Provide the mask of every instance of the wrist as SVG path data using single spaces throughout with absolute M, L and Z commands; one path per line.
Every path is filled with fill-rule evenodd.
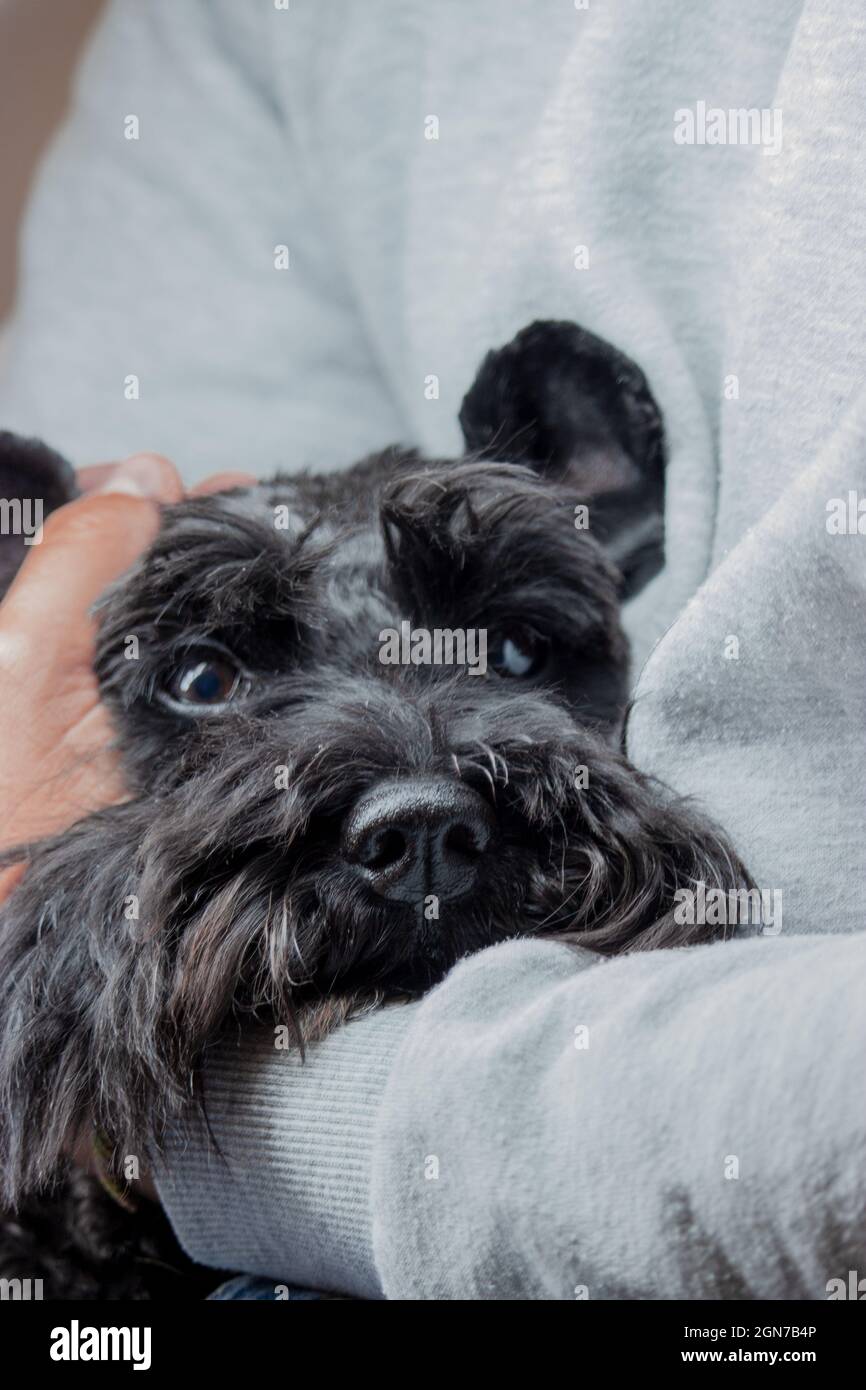
M 370 1195 L 373 1145 L 380 1107 L 393 1063 L 418 1006 L 385 1007 L 339 1028 L 322 1042 L 308 1047 L 303 1062 L 297 1052 L 276 1050 L 273 1034 L 264 1033 L 216 1048 L 203 1071 L 204 1111 L 220 1150 L 218 1154 L 200 1123 L 167 1138 L 164 1160 L 156 1174 L 159 1195 L 185 1251 L 200 1264 L 270 1277 L 277 1281 L 373 1299 L 382 1295 L 374 1257 Z

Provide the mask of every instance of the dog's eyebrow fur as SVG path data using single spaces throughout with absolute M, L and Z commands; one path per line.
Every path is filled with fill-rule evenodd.
M 520 466 L 472 462 L 439 466 L 399 478 L 385 491 L 380 508 L 388 572 L 410 615 L 426 615 L 465 627 L 521 620 L 565 643 L 580 644 L 594 633 L 614 630 L 617 620 L 617 573 L 588 535 L 575 529 L 573 498 Z
M 216 496 L 187 500 L 165 510 L 163 527 L 153 546 L 137 567 L 134 585 L 125 586 L 124 621 L 152 625 L 215 631 L 247 627 L 260 615 L 268 619 L 302 622 L 309 603 L 313 576 L 332 549 L 332 542 L 321 530 L 318 517 L 307 521 L 300 530 L 288 532 L 268 523 L 266 512 L 252 506 L 244 496 Z M 112 593 L 100 605 L 106 608 L 109 625 L 114 607 Z

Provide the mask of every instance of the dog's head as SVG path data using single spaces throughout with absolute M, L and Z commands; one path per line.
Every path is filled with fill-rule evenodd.
M 115 721 L 132 797 L 41 848 L 9 908 L 7 1018 L 50 990 L 54 1052 L 85 1032 L 103 1071 L 126 1075 L 124 1104 L 134 1115 L 166 1075 L 181 1078 L 230 1016 L 263 1010 L 282 1021 L 330 996 L 423 991 L 465 953 L 510 936 L 540 932 L 578 935 L 607 951 L 672 939 L 673 892 L 683 883 L 736 881 L 739 866 L 719 838 L 631 769 L 615 748 L 627 699 L 627 651 L 618 609 L 659 563 L 663 459 L 661 421 L 644 378 L 630 361 L 570 324 L 537 324 L 485 361 L 461 413 L 468 453 L 462 461 L 432 462 L 398 449 L 379 454 L 338 475 L 289 477 L 169 507 L 155 545 L 101 603 L 97 673 Z M 33 944 L 53 931 L 55 950 Z

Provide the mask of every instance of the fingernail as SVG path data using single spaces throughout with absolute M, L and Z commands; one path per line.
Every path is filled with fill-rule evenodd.
M 159 498 L 164 490 L 164 476 L 159 460 L 150 455 L 142 454 L 133 456 L 121 462 L 97 491 L 101 494 L 118 493 L 140 497 Z

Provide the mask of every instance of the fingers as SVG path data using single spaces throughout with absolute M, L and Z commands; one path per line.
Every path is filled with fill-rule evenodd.
M 241 486 L 249 486 L 257 481 L 255 476 L 246 472 L 229 470 L 217 473 L 203 480 L 189 490 L 188 496 L 203 496 Z M 116 469 L 117 465 L 113 463 L 101 463 L 78 469 L 76 473 L 77 481 L 82 493 L 88 494 L 98 489 Z
M 190 490 L 189 496 L 201 496 L 228 490 L 235 487 L 252 485 L 257 481 L 256 476 L 243 472 L 225 471 L 213 475 L 198 484 Z
M 81 493 L 87 495 L 101 490 L 120 469 L 126 469 L 130 466 L 143 469 L 149 480 L 145 485 L 149 493 L 155 487 L 157 491 L 153 493 L 157 500 L 167 503 L 179 500 L 183 492 L 179 474 L 174 465 L 163 456 L 147 451 L 129 457 L 125 462 L 109 461 L 83 467 L 76 470 L 76 479 Z
M 115 459 L 112 463 L 93 463 L 84 468 L 75 468 L 75 480 L 78 484 L 79 493 L 95 492 L 106 482 L 117 469 L 119 460 Z
M 76 479 L 79 489 L 82 494 L 92 493 L 102 486 L 117 468 L 119 464 L 115 461 L 86 466 L 76 470 Z
M 32 546 L 0 609 L 0 666 L 16 655 L 9 643 L 16 634 L 38 636 L 40 665 L 48 673 L 55 657 L 67 667 L 89 662 L 92 654 L 92 628 L 85 615 L 111 582 L 127 570 L 152 541 L 158 529 L 157 503 L 175 503 L 185 495 L 176 468 L 161 455 L 140 453 L 119 464 L 99 464 L 79 471 L 78 480 L 86 495 L 47 517 L 40 544 Z M 255 476 L 238 470 L 215 474 L 194 487 L 190 495 L 201 496 L 256 482 Z
M 91 659 L 92 629 L 87 615 L 91 605 L 114 579 L 127 570 L 154 538 L 159 525 L 157 503 L 177 501 L 182 495 L 182 485 L 174 467 L 158 455 L 137 455 L 113 469 L 96 492 L 60 508 L 46 519 L 40 544 L 32 546 L 0 609 L 0 632 L 8 648 L 10 640 L 25 637 L 38 639 L 40 667 L 49 674 L 56 660 L 65 669 Z
M 184 494 L 178 473 L 168 459 L 143 453 L 118 464 L 101 464 L 79 471 L 78 482 L 85 496 L 51 513 L 0 607 L 0 711 L 7 715 L 9 744 L 0 758 L 0 845 L 19 844 L 58 831 L 90 811 L 123 798 L 124 789 L 112 744 L 108 712 L 101 706 L 93 668 L 93 626 L 89 610 L 107 587 L 131 566 L 156 536 L 160 523 L 159 505 L 180 501 Z M 225 471 L 201 482 L 192 493 L 200 496 L 256 482 L 250 474 Z M 11 890 L 24 868 L 18 865 L 0 873 L 0 899 Z

